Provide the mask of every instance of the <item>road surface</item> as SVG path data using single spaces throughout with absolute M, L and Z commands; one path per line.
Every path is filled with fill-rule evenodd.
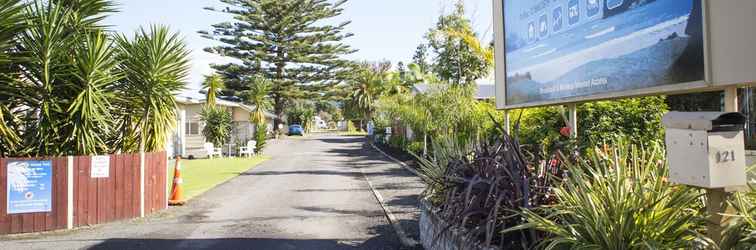
M 267 153 L 272 159 L 228 182 L 192 200 L 185 207 L 173 208 L 147 218 L 114 223 L 70 231 L 6 237 L 0 238 L 0 249 L 370 249 L 405 249 L 365 178 L 373 178 L 390 188 L 376 188 L 389 193 L 383 194 L 398 211 L 399 223 L 409 230 L 409 237 L 416 237 L 415 201 L 422 186 L 388 183 L 403 178 L 410 178 L 407 173 L 396 167 L 370 169 L 374 166 L 392 164 L 362 143 L 361 137 L 322 136 L 286 139 L 270 143 Z M 392 195 L 392 189 L 398 192 L 404 195 Z

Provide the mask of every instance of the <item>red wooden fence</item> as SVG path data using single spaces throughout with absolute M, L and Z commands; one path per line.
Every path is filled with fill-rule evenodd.
M 35 232 L 63 229 L 67 227 L 68 206 L 68 178 L 67 174 L 68 162 L 68 157 L 57 157 L 53 158 L 26 158 L 22 159 L 0 158 L 0 234 L 9 234 Z M 123 154 L 121 155 L 110 155 L 110 173 L 108 178 L 91 178 L 91 156 L 79 156 L 73 157 L 73 216 L 72 226 L 91 225 L 126 219 L 139 217 L 141 206 L 140 201 L 141 193 L 140 154 Z M 52 184 L 52 212 L 7 215 L 7 164 L 8 160 L 51 160 L 53 169 Z M 167 202 L 166 192 L 167 166 L 166 152 L 145 153 L 144 174 L 145 172 L 144 184 L 145 214 L 149 214 L 166 208 Z

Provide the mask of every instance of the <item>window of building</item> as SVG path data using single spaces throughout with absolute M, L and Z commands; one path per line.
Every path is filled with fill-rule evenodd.
M 199 130 L 199 123 L 197 122 L 187 122 L 186 125 L 186 134 L 189 135 L 199 135 L 200 131 Z

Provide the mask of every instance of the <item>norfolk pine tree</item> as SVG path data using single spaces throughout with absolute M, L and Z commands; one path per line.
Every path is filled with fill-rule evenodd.
M 204 37 L 221 42 L 221 45 L 205 49 L 209 52 L 238 59 L 241 63 L 232 63 L 212 66 L 226 81 L 225 93 L 245 99 L 243 92 L 248 91 L 252 83 L 253 76 L 260 75 L 272 81 L 271 96 L 276 117 L 274 125 L 276 130 L 283 120 L 286 107 L 296 99 L 321 97 L 349 75 L 353 63 L 341 57 L 357 51 L 341 42 L 353 34 L 343 31 L 350 22 L 331 25 L 329 20 L 342 14 L 345 0 L 335 2 L 324 0 L 219 0 L 228 6 L 223 9 L 205 8 L 209 10 L 234 15 L 234 21 L 213 25 L 211 31 L 199 31 Z

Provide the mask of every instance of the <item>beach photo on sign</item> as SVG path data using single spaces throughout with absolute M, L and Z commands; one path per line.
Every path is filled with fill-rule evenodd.
M 599 94 L 640 89 L 664 85 L 702 81 L 704 77 L 704 62 L 702 10 L 701 0 L 503 0 L 504 6 L 506 57 L 506 105 L 513 105 L 552 101 L 565 98 L 586 97 Z

